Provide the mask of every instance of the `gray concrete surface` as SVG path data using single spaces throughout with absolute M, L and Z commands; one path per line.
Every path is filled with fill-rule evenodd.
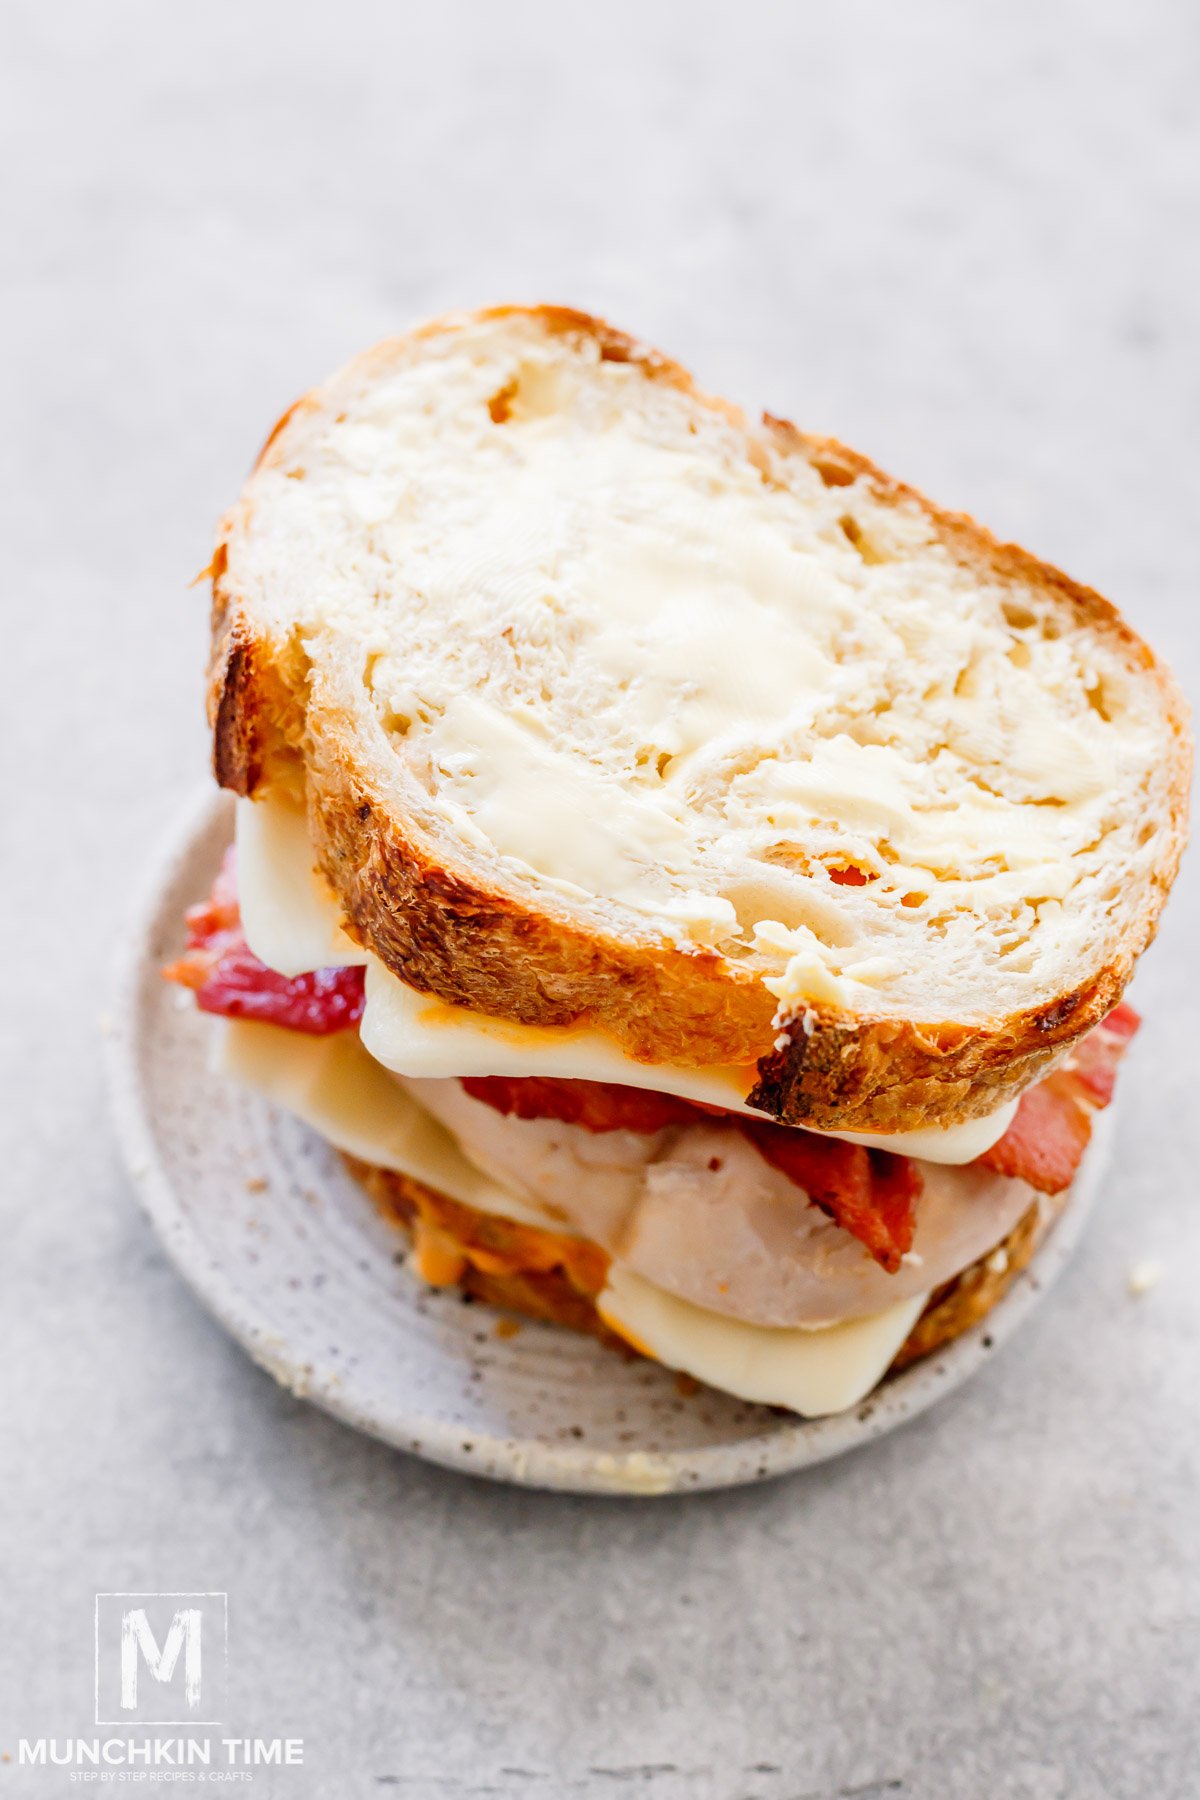
M 1054 1300 L 976 1383 L 904 1433 L 837 1465 L 757 1491 L 655 1504 L 591 1503 L 478 1486 L 362 1442 L 286 1396 L 249 1365 L 183 1291 L 134 1208 L 107 1129 L 96 1027 L 131 880 L 204 764 L 199 678 L 206 602 L 187 587 L 266 427 L 296 392 L 371 338 L 449 303 L 555 296 L 606 312 L 693 363 L 706 383 L 837 433 L 1116 596 L 1195 687 L 1200 129 L 1195 101 L 1200 25 L 1188 4 L 631 5 L 558 6 L 26 3 L 3 13 L 5 674 L 4 1252 L 0 1262 L 0 1752 L 0 1794 L 66 1792 L 68 1775 L 19 1769 L 16 1740 L 92 1729 L 92 1604 L 96 1589 L 229 1590 L 233 1730 L 306 1738 L 305 1767 L 257 1779 L 258 1794 L 798 1800 L 798 1796 L 1171 1797 L 1200 1793 L 1200 1620 L 1195 859 L 1136 987 L 1148 1023 L 1125 1076 L 1117 1168 L 1088 1243 Z M 1148 1257 L 1166 1270 L 1154 1292 L 1131 1299 L 1127 1272 Z

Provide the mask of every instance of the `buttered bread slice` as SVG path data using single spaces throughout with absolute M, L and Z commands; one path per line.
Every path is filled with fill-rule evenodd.
M 790 1123 L 870 1133 L 952 1123 L 993 1111 L 1031 1082 L 1116 1003 L 1153 929 L 1182 851 L 1189 755 L 1182 703 L 1166 671 L 1105 600 L 961 517 L 944 513 L 839 445 L 709 399 L 677 365 L 578 312 L 511 308 L 448 317 L 370 350 L 284 415 L 223 527 L 216 556 L 210 705 L 218 779 L 241 794 L 305 796 L 314 858 L 333 887 L 352 933 L 407 983 L 463 1008 L 540 1027 L 589 1027 L 646 1064 L 758 1064 L 752 1103 Z

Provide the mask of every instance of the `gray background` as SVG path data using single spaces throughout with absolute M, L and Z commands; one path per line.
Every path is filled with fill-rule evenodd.
M 307 1766 L 255 1792 L 340 1797 L 377 1793 L 797 1800 L 797 1796 L 1179 1796 L 1200 1793 L 1196 1122 L 1194 861 L 1136 986 L 1148 1022 L 1124 1077 L 1117 1167 L 1090 1238 L 1054 1300 L 972 1386 L 902 1433 L 832 1467 L 754 1491 L 658 1503 L 587 1502 L 478 1486 L 363 1442 L 275 1389 L 211 1324 L 163 1261 L 121 1175 L 106 1119 L 97 1030 L 131 882 L 205 767 L 200 687 L 206 597 L 187 588 L 265 430 L 293 396 L 364 343 L 448 304 L 554 297 L 601 311 L 693 364 L 706 384 L 837 434 L 1113 595 L 1193 683 L 1196 673 L 1200 27 L 1192 4 L 820 5 L 391 6 L 31 4 L 4 10 L 4 589 L 5 1021 L 0 1466 L 0 1742 L 91 1727 L 91 1598 L 96 1589 L 229 1589 L 234 1728 L 307 1738 Z M 66 1791 L 66 1776 L 22 1773 L 0 1763 L 0 1793 Z M 1140 1301 L 1127 1293 L 1129 1267 L 1148 1256 L 1166 1264 L 1163 1282 Z

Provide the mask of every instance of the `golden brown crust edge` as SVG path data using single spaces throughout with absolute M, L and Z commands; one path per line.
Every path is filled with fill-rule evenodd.
M 943 1349 L 985 1319 L 1032 1260 L 1068 1195 L 1055 1202 L 1036 1200 L 1001 1244 L 935 1291 L 887 1371 L 890 1376 Z M 479 1267 L 468 1261 L 455 1284 L 464 1292 L 495 1307 L 583 1332 L 628 1355 L 636 1352 L 604 1323 L 593 1303 L 599 1288 L 594 1278 L 572 1279 L 564 1268 L 504 1271 Z M 344 1155 L 343 1159 L 385 1217 L 411 1237 L 423 1203 L 441 1213 L 450 1207 L 456 1219 L 468 1218 L 486 1229 L 486 1217 L 452 1202 L 415 1180 Z
M 213 566 L 213 635 L 208 698 L 217 780 L 239 794 L 306 786 L 316 857 L 338 893 L 356 935 L 407 983 L 453 1004 L 538 1026 L 588 1025 L 606 1032 L 629 1054 L 648 1063 L 758 1063 L 754 1104 L 788 1123 L 831 1129 L 886 1132 L 954 1122 L 991 1112 L 1024 1089 L 1119 1000 L 1139 956 L 1152 939 L 1184 847 L 1190 762 L 1186 707 L 1171 677 L 1108 601 L 1016 546 L 1000 543 L 967 516 L 944 512 L 855 452 L 767 416 L 764 429 L 782 448 L 804 454 L 830 486 L 865 478 L 882 500 L 919 505 L 957 559 L 1052 593 L 1118 639 L 1131 663 L 1156 681 L 1173 734 L 1172 827 L 1144 909 L 1117 955 L 1068 991 L 1033 1009 L 981 1023 L 862 1018 L 825 1005 L 811 1006 L 784 1049 L 776 1050 L 775 1001 L 755 976 L 728 966 L 715 952 L 681 950 L 584 926 L 439 862 L 361 764 L 343 711 L 314 695 L 303 651 L 257 639 L 230 578 L 226 551 L 240 509 L 227 516 Z M 742 424 L 737 408 L 703 394 L 680 366 L 589 315 L 562 308 L 503 307 L 480 316 L 530 315 L 551 331 L 591 336 L 606 359 L 633 363 Z M 270 436 L 259 460 L 271 455 L 294 411 L 320 404 L 317 394 L 291 408 Z M 411 336 L 434 336 L 446 323 L 435 319 Z M 387 360 L 395 342 L 367 354 Z

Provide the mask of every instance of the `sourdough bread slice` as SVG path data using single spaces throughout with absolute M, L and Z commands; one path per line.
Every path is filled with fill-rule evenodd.
M 1116 1002 L 1153 931 L 1182 850 L 1190 757 L 1183 705 L 1169 675 L 1105 600 L 961 517 L 943 513 L 854 453 L 768 417 L 759 425 L 698 391 L 682 369 L 588 316 L 557 309 L 503 309 L 447 317 L 369 351 L 284 415 L 223 527 L 215 556 L 210 705 L 217 779 L 243 795 L 281 789 L 306 795 L 313 846 L 357 936 L 406 981 L 445 1000 L 530 1024 L 596 1026 L 645 1062 L 758 1063 L 755 1102 L 791 1123 L 879 1132 L 955 1121 L 992 1110 L 1038 1076 Z

